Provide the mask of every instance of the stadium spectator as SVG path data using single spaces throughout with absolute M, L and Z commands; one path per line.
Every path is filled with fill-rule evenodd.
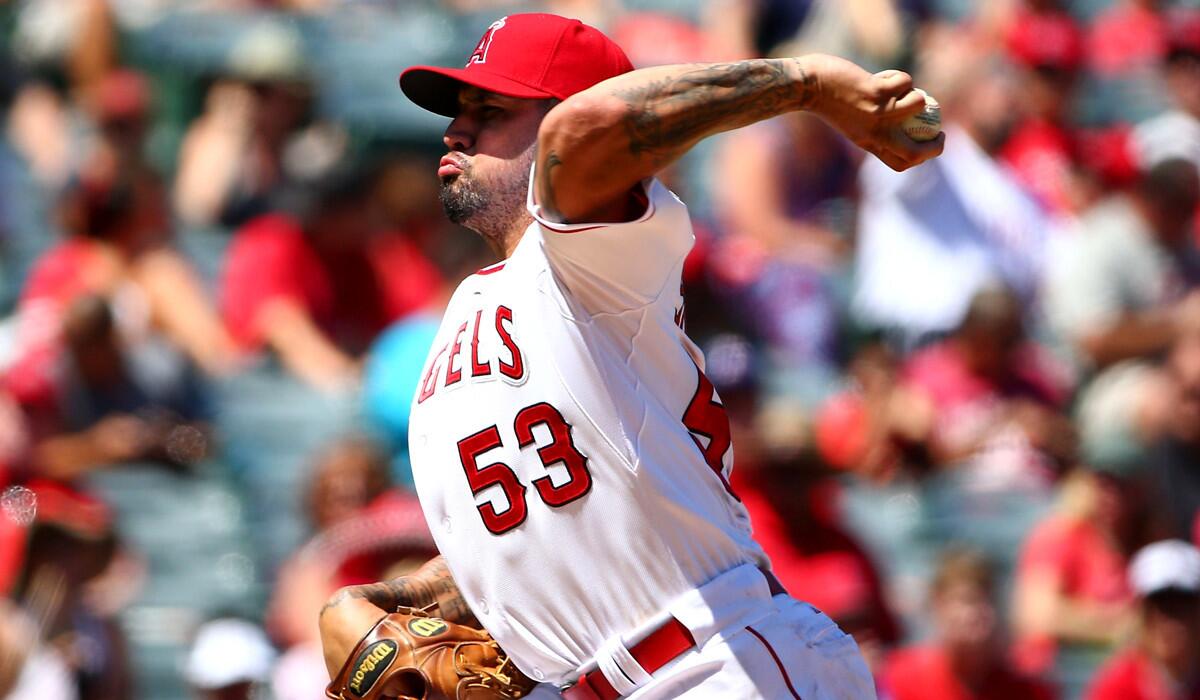
M 82 180 L 65 195 L 60 210 L 70 236 L 38 259 L 26 282 L 17 307 L 18 321 L 15 370 L 7 375 L 8 388 L 23 401 L 53 393 L 61 363 L 63 314 L 73 301 L 84 295 L 101 295 L 116 307 L 120 333 L 132 342 L 157 337 L 179 348 L 203 369 L 216 375 L 229 371 L 233 347 L 188 261 L 170 247 L 170 233 L 158 178 L 143 170 L 115 171 L 110 178 Z
M 41 482 L 32 485 L 40 504 L 26 542 L 22 570 L 12 597 L 38 623 L 40 635 L 46 646 L 62 655 L 57 659 L 52 655 L 40 660 L 51 674 L 65 665 L 78 696 L 84 700 L 126 700 L 132 697 L 132 674 L 127 642 L 115 615 L 137 591 L 138 579 L 124 575 L 116 564 L 124 559 L 108 507 L 94 498 L 58 484 Z M 54 680 L 33 678 L 32 685 Z
M 737 492 L 751 515 L 757 539 L 771 559 L 773 571 L 790 594 L 815 606 L 835 620 L 843 630 L 854 637 L 869 663 L 902 638 L 897 622 L 885 599 L 882 583 L 875 565 L 860 544 L 837 522 L 838 483 L 820 472 L 814 463 L 768 459 L 752 467 L 739 462 L 739 469 L 748 469 L 749 474 L 736 484 Z
M 184 676 L 199 700 L 249 700 L 259 696 L 258 690 L 268 679 L 276 654 L 262 629 L 249 621 L 236 618 L 217 618 L 204 623 L 197 631 L 184 667 Z
M 902 48 L 904 11 L 916 4 L 886 0 L 771 0 L 764 2 L 750 2 L 746 0 L 719 0 L 706 4 L 704 15 L 705 32 L 711 37 L 711 51 L 719 58 L 737 59 L 773 55 L 799 55 L 812 52 L 829 53 L 850 57 L 867 65 L 891 65 Z
M 341 586 L 384 580 L 415 569 L 437 554 L 418 503 L 412 495 L 392 489 L 387 460 L 377 445 L 362 437 L 348 436 L 333 443 L 317 458 L 305 501 L 314 535 L 282 567 L 267 612 L 267 626 L 274 640 L 285 650 L 271 682 L 276 696 L 282 700 L 304 700 L 318 696 L 328 681 L 323 668 L 317 621 L 322 604 Z
M 1130 194 L 1113 195 L 1083 215 L 1079 230 L 1058 248 L 1047 269 L 1045 309 L 1050 324 L 1084 367 L 1099 370 L 1126 360 L 1149 359 L 1163 352 L 1175 336 L 1177 304 L 1200 279 L 1200 256 L 1189 236 L 1191 216 L 1200 202 L 1200 173 L 1188 162 L 1175 159 L 1161 162 L 1143 173 Z
M 832 374 L 836 371 L 840 322 L 836 288 L 849 256 L 857 161 L 846 142 L 818 118 L 801 113 L 779 117 L 727 135 L 722 142 L 715 168 L 714 205 L 726 235 L 711 253 L 710 264 L 732 306 L 748 310 L 742 320 L 747 330 L 764 341 L 777 369 Z
M 1032 529 L 1022 546 L 1016 573 L 1012 617 L 1017 639 L 1017 659 L 1023 671 L 1038 674 L 1047 673 L 1055 662 L 1061 646 L 1084 645 L 1112 646 L 1129 634 L 1133 620 L 1132 594 L 1125 575 L 1130 555 L 1148 539 L 1149 515 L 1144 491 L 1124 463 L 1077 469 L 1063 483 L 1056 509 Z
M 905 348 L 954 329 L 960 323 L 974 294 L 981 288 L 1000 281 L 1014 290 L 1025 305 L 1033 301 L 1041 275 L 1044 250 L 1052 227 L 1043 212 L 995 158 L 1018 114 L 1015 77 L 979 52 L 968 37 L 960 37 L 943 46 L 930 45 L 925 48 L 929 77 L 923 82 L 940 98 L 946 127 L 946 150 L 940 158 L 900 174 L 877 162 L 865 161 L 860 172 L 861 199 L 853 311 L 863 324 L 884 329 Z
M 150 88 L 145 77 L 136 71 L 129 69 L 117 69 L 104 76 L 85 99 L 97 128 L 93 146 L 83 166 L 88 178 L 98 181 L 112 181 L 121 173 L 141 173 L 157 182 L 160 178 L 146 160 L 145 143 L 148 127 L 152 116 L 150 108 Z
M 225 74 L 208 89 L 204 112 L 192 123 L 181 145 L 173 199 L 176 211 L 187 224 L 235 227 L 271 210 L 287 182 L 286 152 L 297 143 L 309 109 L 308 69 L 300 36 L 290 25 L 264 22 L 242 36 L 230 52 Z M 317 163 L 307 162 L 304 167 L 318 167 Z
M 43 476 L 71 481 L 96 468 L 126 462 L 144 460 L 185 467 L 207 455 L 211 409 L 194 367 L 181 355 L 161 343 L 144 342 L 131 347 L 119 336 L 112 310 L 102 298 L 85 295 L 71 304 L 64 320 L 65 350 L 55 392 L 46 399 L 25 404 L 34 435 L 33 465 Z
M 920 350 L 908 359 L 903 371 L 905 385 L 929 401 L 935 414 L 927 440 L 929 456 L 939 465 L 970 465 L 974 482 L 1046 490 L 1061 467 L 1073 459 L 1073 426 L 1063 412 L 1068 390 L 1064 369 L 1057 367 L 1047 351 L 1028 340 L 1018 298 L 1004 288 L 981 289 L 974 297 L 961 324 L 947 339 Z
M 1099 76 L 1108 77 L 1131 75 L 1145 75 L 1155 70 L 1167 53 L 1168 22 L 1162 10 L 1162 0 L 1117 0 L 1094 19 L 1088 31 L 1087 43 L 1089 68 Z
M 0 597 L 0 694 L 7 700 L 78 700 L 79 694 L 75 682 L 61 653 L 43 643 L 38 637 L 38 629 L 33 619 L 9 600 Z
M 1169 353 L 1164 370 L 1166 375 L 1160 383 L 1162 411 L 1161 432 L 1151 438 L 1146 461 L 1153 502 L 1159 505 L 1159 513 L 1166 536 L 1191 541 L 1200 546 L 1200 306 L 1191 303 L 1183 317 L 1179 334 Z
M 1131 646 L 1106 663 L 1097 674 L 1087 694 L 1087 700 L 1194 700 L 1200 697 L 1200 550 L 1181 540 L 1164 540 L 1149 545 L 1137 553 L 1130 564 L 1129 574 L 1132 585 L 1138 595 L 1140 626 L 1135 640 Z
M 964 549 L 949 549 L 942 554 L 931 584 L 929 595 L 935 634 L 929 643 L 900 650 L 891 655 L 880 681 L 880 695 L 891 700 L 1006 700 L 1018 698 L 1025 700 L 1049 700 L 1057 695 L 1047 684 L 1021 674 L 1008 662 L 1004 629 L 997 610 L 995 575 L 990 565 L 979 553 Z
M 1079 137 L 1069 120 L 1084 57 L 1083 32 L 1070 15 L 1062 11 L 1018 12 L 1006 40 L 1009 55 L 1020 71 L 1021 99 L 1018 104 L 1021 116 L 999 154 L 1000 159 L 1010 167 L 1024 187 L 1030 191 L 1044 208 L 1058 215 L 1070 215 L 1081 211 L 1095 196 L 1094 188 L 1081 167 Z
M 16 686 L 29 653 L 33 634 L 32 626 L 14 605 L 6 599 L 0 598 L 0 640 L 0 696 L 8 697 L 11 690 Z
M 427 305 L 441 288 L 437 270 L 404 235 L 379 229 L 372 206 L 371 177 L 362 168 L 338 168 L 320 179 L 312 196 L 311 212 L 299 218 L 277 212 L 254 219 L 238 231 L 226 258 L 222 284 L 222 307 L 229 330 L 246 351 L 272 350 L 289 371 L 312 386 L 331 391 L 343 391 L 358 384 L 361 358 L 371 342 L 392 322 Z
M 1169 35 L 1167 55 L 1163 73 L 1172 108 L 1138 125 L 1134 133 L 1134 142 L 1140 164 L 1148 169 L 1167 159 L 1180 158 L 1191 161 L 1200 169 L 1200 9 L 1187 9 L 1179 8 L 1168 16 Z
M 847 374 L 850 388 L 826 400 L 817 412 L 814 429 L 815 446 L 825 464 L 849 471 L 869 481 L 885 484 L 898 476 L 922 476 L 933 466 L 925 447 L 935 416 L 932 403 L 922 394 L 901 381 L 899 357 L 885 343 L 877 341 L 864 344 L 851 360 Z

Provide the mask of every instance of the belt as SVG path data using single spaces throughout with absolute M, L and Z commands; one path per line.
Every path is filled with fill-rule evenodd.
M 641 641 L 629 648 L 630 655 L 640 664 L 647 674 L 653 674 L 674 659 L 695 646 L 695 642 L 689 629 L 673 617 Z M 563 697 L 569 700 L 618 700 L 621 696 L 613 687 L 599 668 L 582 675 L 575 684 L 563 692 Z
M 690 630 L 672 616 L 668 621 L 630 648 L 629 652 L 648 675 L 652 675 L 670 662 L 695 646 L 695 641 Z M 596 669 L 582 675 L 576 683 L 563 691 L 562 696 L 567 700 L 619 700 L 622 696 L 613 687 L 600 669 Z M 773 597 L 787 592 L 771 572 L 763 570 Z

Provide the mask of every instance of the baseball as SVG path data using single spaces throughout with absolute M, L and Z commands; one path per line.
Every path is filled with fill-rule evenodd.
M 919 88 L 913 88 L 925 98 L 925 106 L 922 111 L 907 118 L 902 125 L 903 132 L 915 141 L 921 142 L 933 140 L 941 132 L 941 125 L 940 106 L 937 100 Z

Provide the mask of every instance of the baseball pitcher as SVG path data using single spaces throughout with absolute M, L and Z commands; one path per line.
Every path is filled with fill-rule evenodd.
M 450 301 L 412 403 L 410 445 L 417 492 L 442 557 L 412 577 L 338 592 L 322 614 L 331 697 L 522 697 L 534 683 L 571 700 L 874 698 L 873 683 L 853 641 L 821 612 L 788 596 L 774 577 L 729 478 L 733 457 L 727 414 L 704 371 L 704 358 L 682 329 L 681 267 L 694 241 L 686 206 L 654 176 L 706 136 L 796 110 L 811 110 L 894 169 L 907 169 L 941 153 L 943 137 L 914 142 L 899 126 L 926 106 L 908 75 L 894 70 L 871 75 L 850 62 L 826 55 L 633 69 L 622 50 L 601 32 L 578 21 L 547 14 L 514 14 L 493 22 L 461 68 L 412 67 L 399 77 L 404 94 L 421 107 L 449 118 L 439 170 L 442 203 L 449 218 L 481 235 L 500 261 L 464 280 Z M 398 605 L 421 607 L 437 622 L 412 622 L 414 611 L 380 619 Z M 478 641 L 455 623 L 483 627 Z

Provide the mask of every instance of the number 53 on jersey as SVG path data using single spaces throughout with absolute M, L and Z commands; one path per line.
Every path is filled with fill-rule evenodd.
M 544 468 L 558 465 L 564 468 L 566 477 L 556 486 L 548 474 L 529 482 L 542 502 L 553 508 L 560 508 L 586 495 L 593 488 L 587 457 L 578 450 L 572 437 L 572 428 L 555 406 L 543 402 L 524 407 L 515 416 L 513 427 L 520 449 L 537 445 L 533 429 L 543 425 L 551 438 L 544 444 L 537 446 L 537 454 Z M 503 445 L 497 424 L 457 441 L 458 454 L 472 493 L 477 495 L 491 486 L 500 486 L 509 506 L 499 511 L 491 500 L 476 507 L 486 528 L 495 535 L 501 535 L 520 526 L 528 515 L 527 488 L 508 464 L 498 461 L 483 465 L 479 461 L 482 455 Z M 708 378 L 697 367 L 698 387 L 682 418 L 705 462 L 720 479 L 725 488 L 732 494 L 723 470 L 723 459 L 731 444 L 728 417 Z

